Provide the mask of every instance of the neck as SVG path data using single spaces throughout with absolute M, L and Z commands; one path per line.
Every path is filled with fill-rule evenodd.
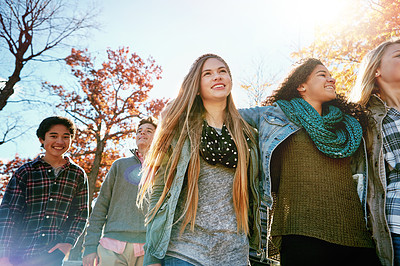
M 225 120 L 225 116 L 226 100 L 222 102 L 217 102 L 209 103 L 203 102 L 206 113 L 205 117 L 209 125 L 216 128 L 222 128 L 223 124 Z
M 305 99 L 303 100 L 306 100 L 321 116 L 322 114 L 322 104 L 320 103 L 309 101 Z
M 54 157 L 50 155 L 46 154 L 45 155 L 42 159 L 53 167 L 58 167 L 62 166 L 66 163 L 66 159 L 65 159 L 62 157 Z
M 138 151 L 143 157 L 143 159 L 146 155 L 148 151 L 148 148 L 150 147 L 138 147 Z
M 381 86 L 379 94 L 382 100 L 390 107 L 392 107 L 400 111 L 400 85 L 397 87 Z

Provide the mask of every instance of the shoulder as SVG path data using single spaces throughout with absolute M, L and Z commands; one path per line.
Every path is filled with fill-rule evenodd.
M 371 95 L 371 96 L 367 104 L 367 109 L 371 111 L 372 115 L 386 112 L 385 104 L 379 97 L 375 95 Z
M 120 171 L 116 169 L 125 169 L 132 166 L 141 166 L 141 163 L 137 156 L 133 155 L 134 156 L 120 158 L 114 161 L 111 166 L 110 171 Z
M 266 121 L 267 122 L 272 125 L 285 125 L 292 122 L 290 122 L 290 121 L 277 103 L 272 103 L 274 104 L 264 107 L 262 115 L 263 117 Z
M 87 178 L 86 175 L 85 170 L 80 166 L 74 162 L 71 158 L 67 157 L 66 158 L 68 161 L 68 170 L 73 172 L 85 179 Z
M 19 174 L 19 175 L 23 174 L 27 174 L 37 170 L 37 168 L 44 164 L 42 162 L 42 161 L 39 156 L 37 158 L 24 164 L 18 168 L 15 172 L 15 174 Z

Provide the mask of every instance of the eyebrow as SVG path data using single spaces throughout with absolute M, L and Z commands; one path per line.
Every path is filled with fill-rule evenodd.
M 228 69 L 224 66 L 222 66 L 217 69 L 217 70 L 224 69 Z M 207 71 L 211 71 L 211 69 L 206 69 L 202 71 L 202 73 Z
M 394 53 L 391 54 L 395 54 L 396 52 L 400 52 L 400 49 L 398 49 L 392 52 Z
M 56 132 L 49 132 L 49 135 L 58 135 L 58 133 Z M 64 133 L 61 135 L 71 135 L 71 133 Z
M 326 73 L 328 72 L 325 70 L 320 70 L 315 73 L 317 74 L 321 72 Z

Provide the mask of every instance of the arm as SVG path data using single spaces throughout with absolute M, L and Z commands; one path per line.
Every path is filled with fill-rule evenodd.
M 112 195 L 113 188 L 117 172 L 115 164 L 113 164 L 106 177 L 101 187 L 100 192 L 95 205 L 90 216 L 86 234 L 83 245 L 85 248 L 83 256 L 97 252 L 97 248 L 102 234 L 102 230 L 107 218 L 108 210 Z
M 26 175 L 26 171 L 18 169 L 9 182 L 6 189 L 2 202 L 0 209 L 0 258 L 6 258 L 10 256 L 11 252 L 11 247 L 14 242 L 18 241 L 17 233 L 19 224 L 17 222 L 22 221 L 23 213 L 26 207 L 25 189 L 26 185 L 24 181 L 24 176 Z
M 239 109 L 239 112 L 242 117 L 248 124 L 257 129 L 258 129 L 260 122 L 260 117 L 262 112 L 262 108 L 264 107 L 254 107 L 252 108 L 247 108 Z
M 163 160 L 162 164 L 155 174 L 155 179 L 154 183 L 152 187 L 152 192 L 150 196 L 148 214 L 148 218 L 152 217 L 151 214 L 151 210 L 153 210 L 157 203 L 160 198 L 165 186 L 164 180 L 164 176 L 166 171 L 166 165 L 169 157 L 170 156 L 166 155 Z M 146 233 L 146 243 L 144 247 L 145 248 L 144 263 L 143 265 L 161 265 L 161 260 L 153 256 L 147 251 L 148 245 L 153 243 L 159 240 L 151 239 L 152 234 L 151 232 L 153 224 L 153 219 L 146 227 L 147 232 Z
M 71 225 L 66 228 L 66 235 L 65 239 L 63 243 L 68 243 L 74 245 L 78 237 L 81 235 L 86 223 L 86 220 L 88 216 L 88 181 L 85 173 L 80 168 L 76 174 L 80 176 L 77 179 L 79 183 L 76 189 L 76 192 L 73 201 L 72 201 L 69 213 L 69 217 L 66 223 Z
M 58 249 L 66 255 L 69 253 L 72 247 L 72 244 L 66 243 L 58 243 L 49 250 L 48 253 L 51 253 L 57 249 Z

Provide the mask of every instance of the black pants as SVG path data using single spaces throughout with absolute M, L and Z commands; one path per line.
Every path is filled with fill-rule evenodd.
M 58 249 L 57 249 L 51 253 L 45 253 L 28 259 L 24 261 L 19 258 L 21 257 L 12 257 L 10 258 L 10 262 L 15 266 L 61 266 L 63 260 L 65 256 L 63 252 Z
M 381 265 L 374 249 L 370 248 L 361 248 L 338 245 L 314 238 L 297 235 L 288 235 L 286 236 L 282 236 L 282 240 L 280 256 L 282 266 L 298 266 L 305 265 L 309 266 L 314 265 L 325 265 L 323 266 L 344 265 L 355 266 L 359 265 L 366 266 L 376 266 Z

